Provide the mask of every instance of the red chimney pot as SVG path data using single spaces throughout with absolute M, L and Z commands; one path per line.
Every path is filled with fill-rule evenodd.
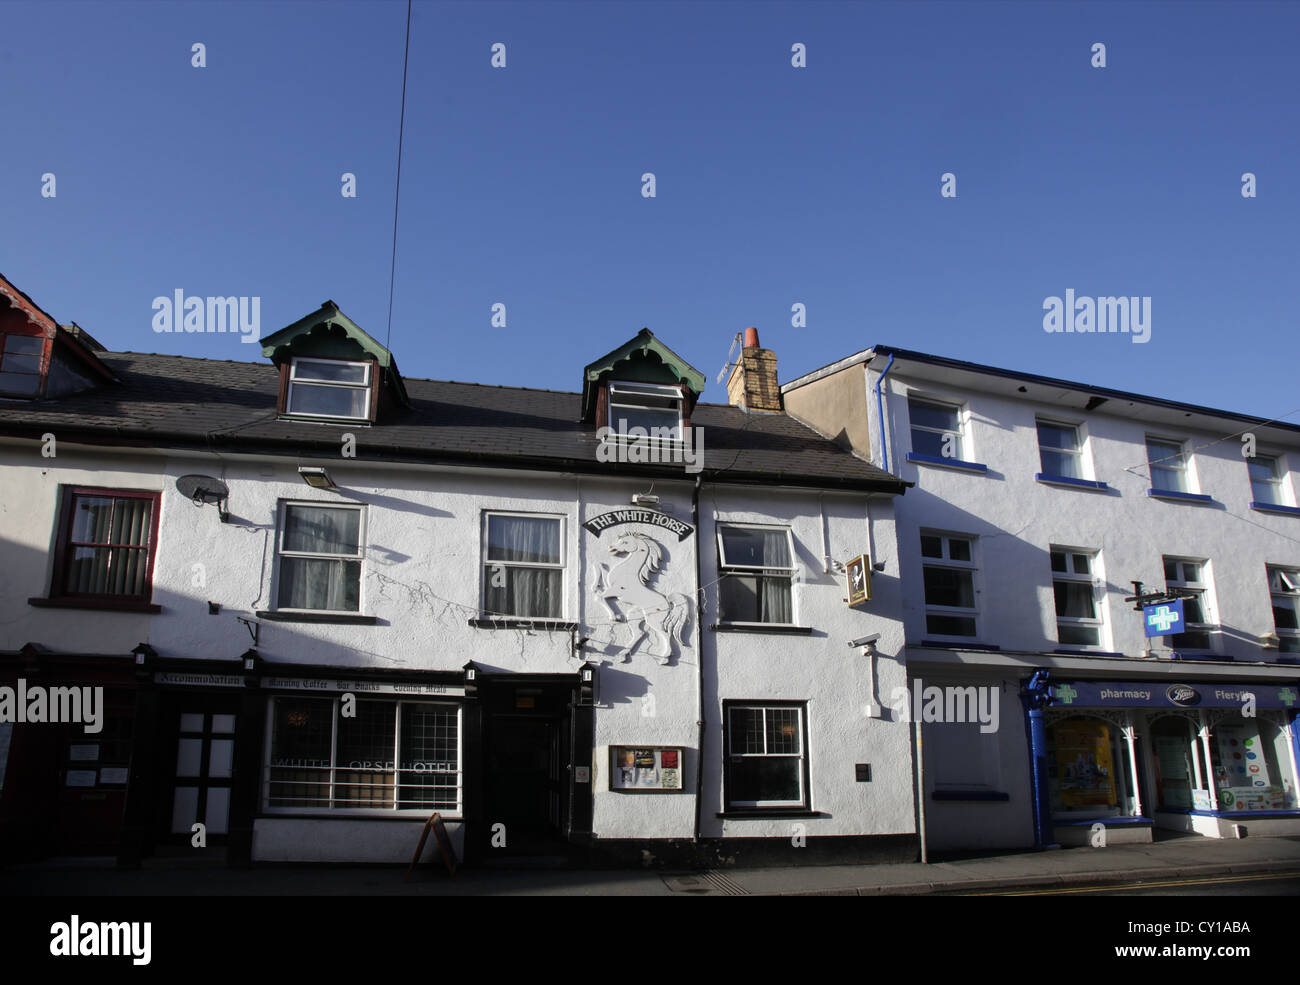
M 757 327 L 747 327 L 744 333 L 744 348 L 759 348 L 759 339 Z

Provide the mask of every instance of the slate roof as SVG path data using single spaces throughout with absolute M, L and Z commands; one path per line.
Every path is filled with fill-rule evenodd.
M 358 460 L 406 461 L 683 478 L 682 464 L 641 465 L 598 461 L 596 434 L 580 425 L 580 393 L 406 378 L 412 406 L 373 426 L 311 423 L 278 419 L 276 412 L 279 376 L 275 365 L 166 355 L 104 352 L 99 355 L 121 381 L 53 401 L 0 400 L 0 434 L 34 436 L 50 431 L 60 439 L 146 447 L 194 447 L 312 457 L 337 456 L 344 431 L 355 433 Z M 699 403 L 691 422 L 704 430 L 704 481 L 790 485 L 902 493 L 908 484 L 848 452 L 786 414 L 748 414 L 733 406 Z

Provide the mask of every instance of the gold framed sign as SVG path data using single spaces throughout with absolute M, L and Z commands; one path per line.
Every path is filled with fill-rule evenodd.
M 846 568 L 846 584 L 848 595 L 848 605 L 853 608 L 871 599 L 871 576 L 872 570 L 868 555 L 860 555 L 847 563 Z

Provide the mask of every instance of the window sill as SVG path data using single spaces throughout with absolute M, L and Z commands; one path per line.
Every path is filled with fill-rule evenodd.
M 985 464 L 970 462 L 953 458 L 946 458 L 911 452 L 906 455 L 906 461 L 913 463 L 930 465 L 949 468 L 961 471 L 980 473 L 985 473 L 989 470 Z
M 565 631 L 571 631 L 576 630 L 578 623 L 550 618 L 538 618 L 534 619 L 510 617 L 493 618 L 489 617 L 477 617 L 468 620 L 468 625 L 479 629 L 500 630 L 524 630 L 531 629 Z
M 1276 504 L 1271 504 L 1251 501 L 1250 505 L 1250 509 L 1260 512 L 1292 516 L 1300 516 L 1300 508 L 1292 507 Z
M 1147 496 L 1151 498 L 1164 499 L 1175 501 L 1209 504 L 1214 502 L 1213 498 L 1206 494 L 1199 494 L 1168 490 L 1156 489 L 1152 488 L 1147 490 Z
M 931 799 L 937 801 L 990 802 L 1009 802 L 1010 798 L 1008 793 L 998 791 L 976 790 L 936 790 L 932 792 Z
M 710 624 L 709 630 L 716 632 L 764 633 L 794 635 L 812 635 L 813 627 L 785 624 L 740 622 L 724 622 Z
M 104 598 L 43 598 L 35 597 L 27 599 L 29 604 L 36 607 L 41 607 L 106 611 L 117 611 L 139 613 L 160 613 L 162 609 L 161 605 L 130 599 Z
M 282 421 L 294 423 L 310 423 L 332 425 L 347 425 L 368 427 L 375 423 L 369 418 L 357 418 L 318 416 L 285 413 L 279 414 L 278 419 Z
M 265 610 L 258 610 L 254 614 L 259 618 L 269 621 L 286 622 L 373 625 L 377 623 L 377 616 L 354 613 Z
M 1036 481 L 1046 484 L 1101 491 L 1109 491 L 1110 487 L 1104 481 L 1089 480 L 1065 476 L 1039 473 L 1035 475 Z
M 735 820 L 785 819 L 794 817 L 803 818 L 831 818 L 831 814 L 800 807 L 787 808 L 733 808 L 723 812 L 716 813 L 716 818 Z
M 972 641 L 968 642 L 949 640 L 922 639 L 919 645 L 923 647 L 943 649 L 970 650 L 997 652 L 1001 649 L 999 645 L 987 644 Z
M 1076 648 L 1058 648 L 1050 652 L 1056 655 L 1085 656 L 1116 657 L 1124 657 L 1125 653 L 1112 651 L 1105 651 L 1098 649 Z
M 1174 660 L 1190 660 L 1213 661 L 1235 662 L 1235 658 L 1229 655 L 1225 655 L 1211 652 L 1186 652 L 1174 650 L 1170 654 L 1170 658 Z

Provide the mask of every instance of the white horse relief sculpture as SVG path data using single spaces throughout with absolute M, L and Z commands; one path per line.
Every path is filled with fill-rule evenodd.
M 627 531 L 619 535 L 608 547 L 608 552 L 619 559 L 611 564 L 597 563 L 594 593 L 612 619 L 631 624 L 634 635 L 630 642 L 618 652 L 624 662 L 630 661 L 632 653 L 648 635 L 654 641 L 649 653 L 661 664 L 668 664 L 672 656 L 672 639 L 685 646 L 684 632 L 690 617 L 690 602 L 686 595 L 679 593 L 664 595 L 650 587 L 650 581 L 659 572 L 665 552 L 659 543 L 645 534 Z M 611 600 L 618 602 L 619 610 L 610 605 Z

